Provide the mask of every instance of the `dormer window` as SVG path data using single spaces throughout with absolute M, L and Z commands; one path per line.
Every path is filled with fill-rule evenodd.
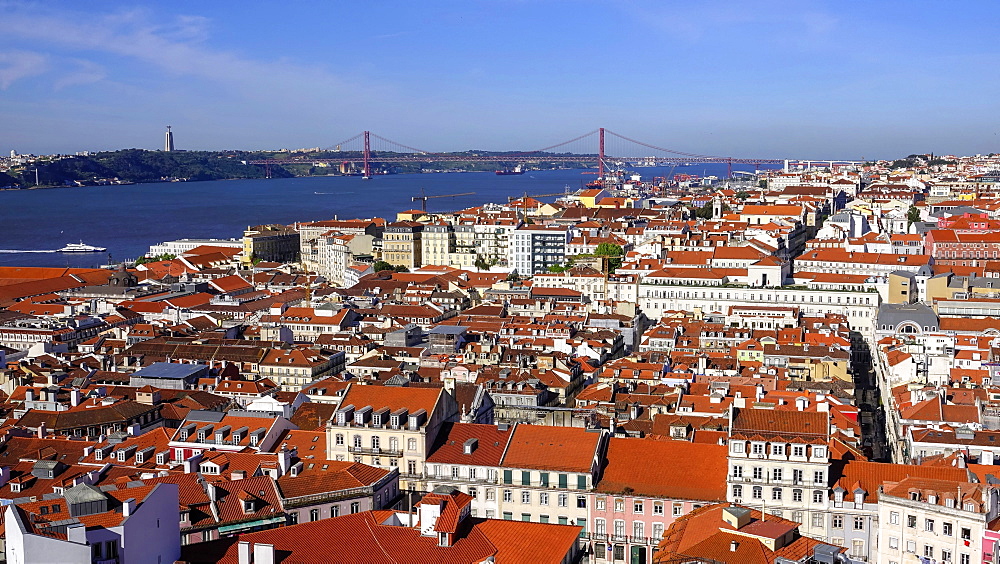
M 438 536 L 439 547 L 440 546 L 445 547 L 449 546 L 448 541 L 448 533 L 444 532 L 440 532 Z
M 254 500 L 250 499 L 243 500 L 243 506 L 245 513 L 250 513 L 254 512 L 255 508 L 255 504 Z
M 11 489 L 11 491 L 16 493 L 21 492 L 21 484 L 18 482 L 12 482 L 10 483 Z

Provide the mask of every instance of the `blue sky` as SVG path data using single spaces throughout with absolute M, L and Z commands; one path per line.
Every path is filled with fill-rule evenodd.
M 657 1 L 267 2 L 0 2 L 0 150 L 41 153 L 160 146 L 165 124 L 173 125 L 178 148 L 203 149 L 331 146 L 366 129 L 397 142 L 433 151 L 476 149 L 531 149 L 548 146 L 601 127 L 659 146 L 700 154 L 786 158 L 889 158 L 919 152 L 967 154 L 999 152 L 1000 50 L 993 27 L 1000 18 L 1000 3 L 752 1 L 744 2 Z

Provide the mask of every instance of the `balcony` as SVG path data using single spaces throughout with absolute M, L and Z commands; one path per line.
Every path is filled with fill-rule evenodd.
M 403 451 L 401 450 L 394 450 L 383 448 L 349 447 L 348 451 L 353 454 L 363 454 L 377 456 L 402 457 Z

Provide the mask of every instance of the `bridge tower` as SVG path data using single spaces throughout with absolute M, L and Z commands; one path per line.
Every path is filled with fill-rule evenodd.
M 370 132 L 366 130 L 364 133 L 363 167 L 363 178 L 371 178 L 371 161 L 370 138 Z
M 605 130 L 603 127 L 599 129 L 599 144 L 598 181 L 603 183 L 604 175 L 605 141 Z

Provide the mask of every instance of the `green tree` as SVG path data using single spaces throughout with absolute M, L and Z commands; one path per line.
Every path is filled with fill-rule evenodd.
M 595 255 L 601 257 L 607 261 L 608 274 L 613 273 L 622 263 L 622 258 L 624 251 L 622 247 L 614 243 L 604 242 L 598 245 L 596 249 Z
M 482 256 L 477 254 L 476 258 L 474 262 L 474 266 L 480 271 L 485 270 L 489 270 L 492 266 L 491 262 L 487 260 Z
M 152 257 L 146 257 L 144 256 L 137 259 L 134 263 L 135 265 L 171 260 L 177 258 L 175 254 L 165 253 Z
M 915 206 L 911 205 L 907 213 L 908 227 L 914 223 L 920 221 L 920 213 L 919 209 Z
M 385 261 L 376 261 L 373 265 L 373 270 L 376 272 L 386 271 L 399 272 L 409 272 L 408 268 L 404 266 L 400 265 L 393 265 Z
M 744 191 L 740 191 L 735 194 L 736 199 L 745 200 L 751 195 L 748 192 Z
M 513 271 L 509 273 L 506 279 L 507 282 L 517 282 L 521 280 L 521 278 L 517 271 L 518 270 L 513 270 Z

